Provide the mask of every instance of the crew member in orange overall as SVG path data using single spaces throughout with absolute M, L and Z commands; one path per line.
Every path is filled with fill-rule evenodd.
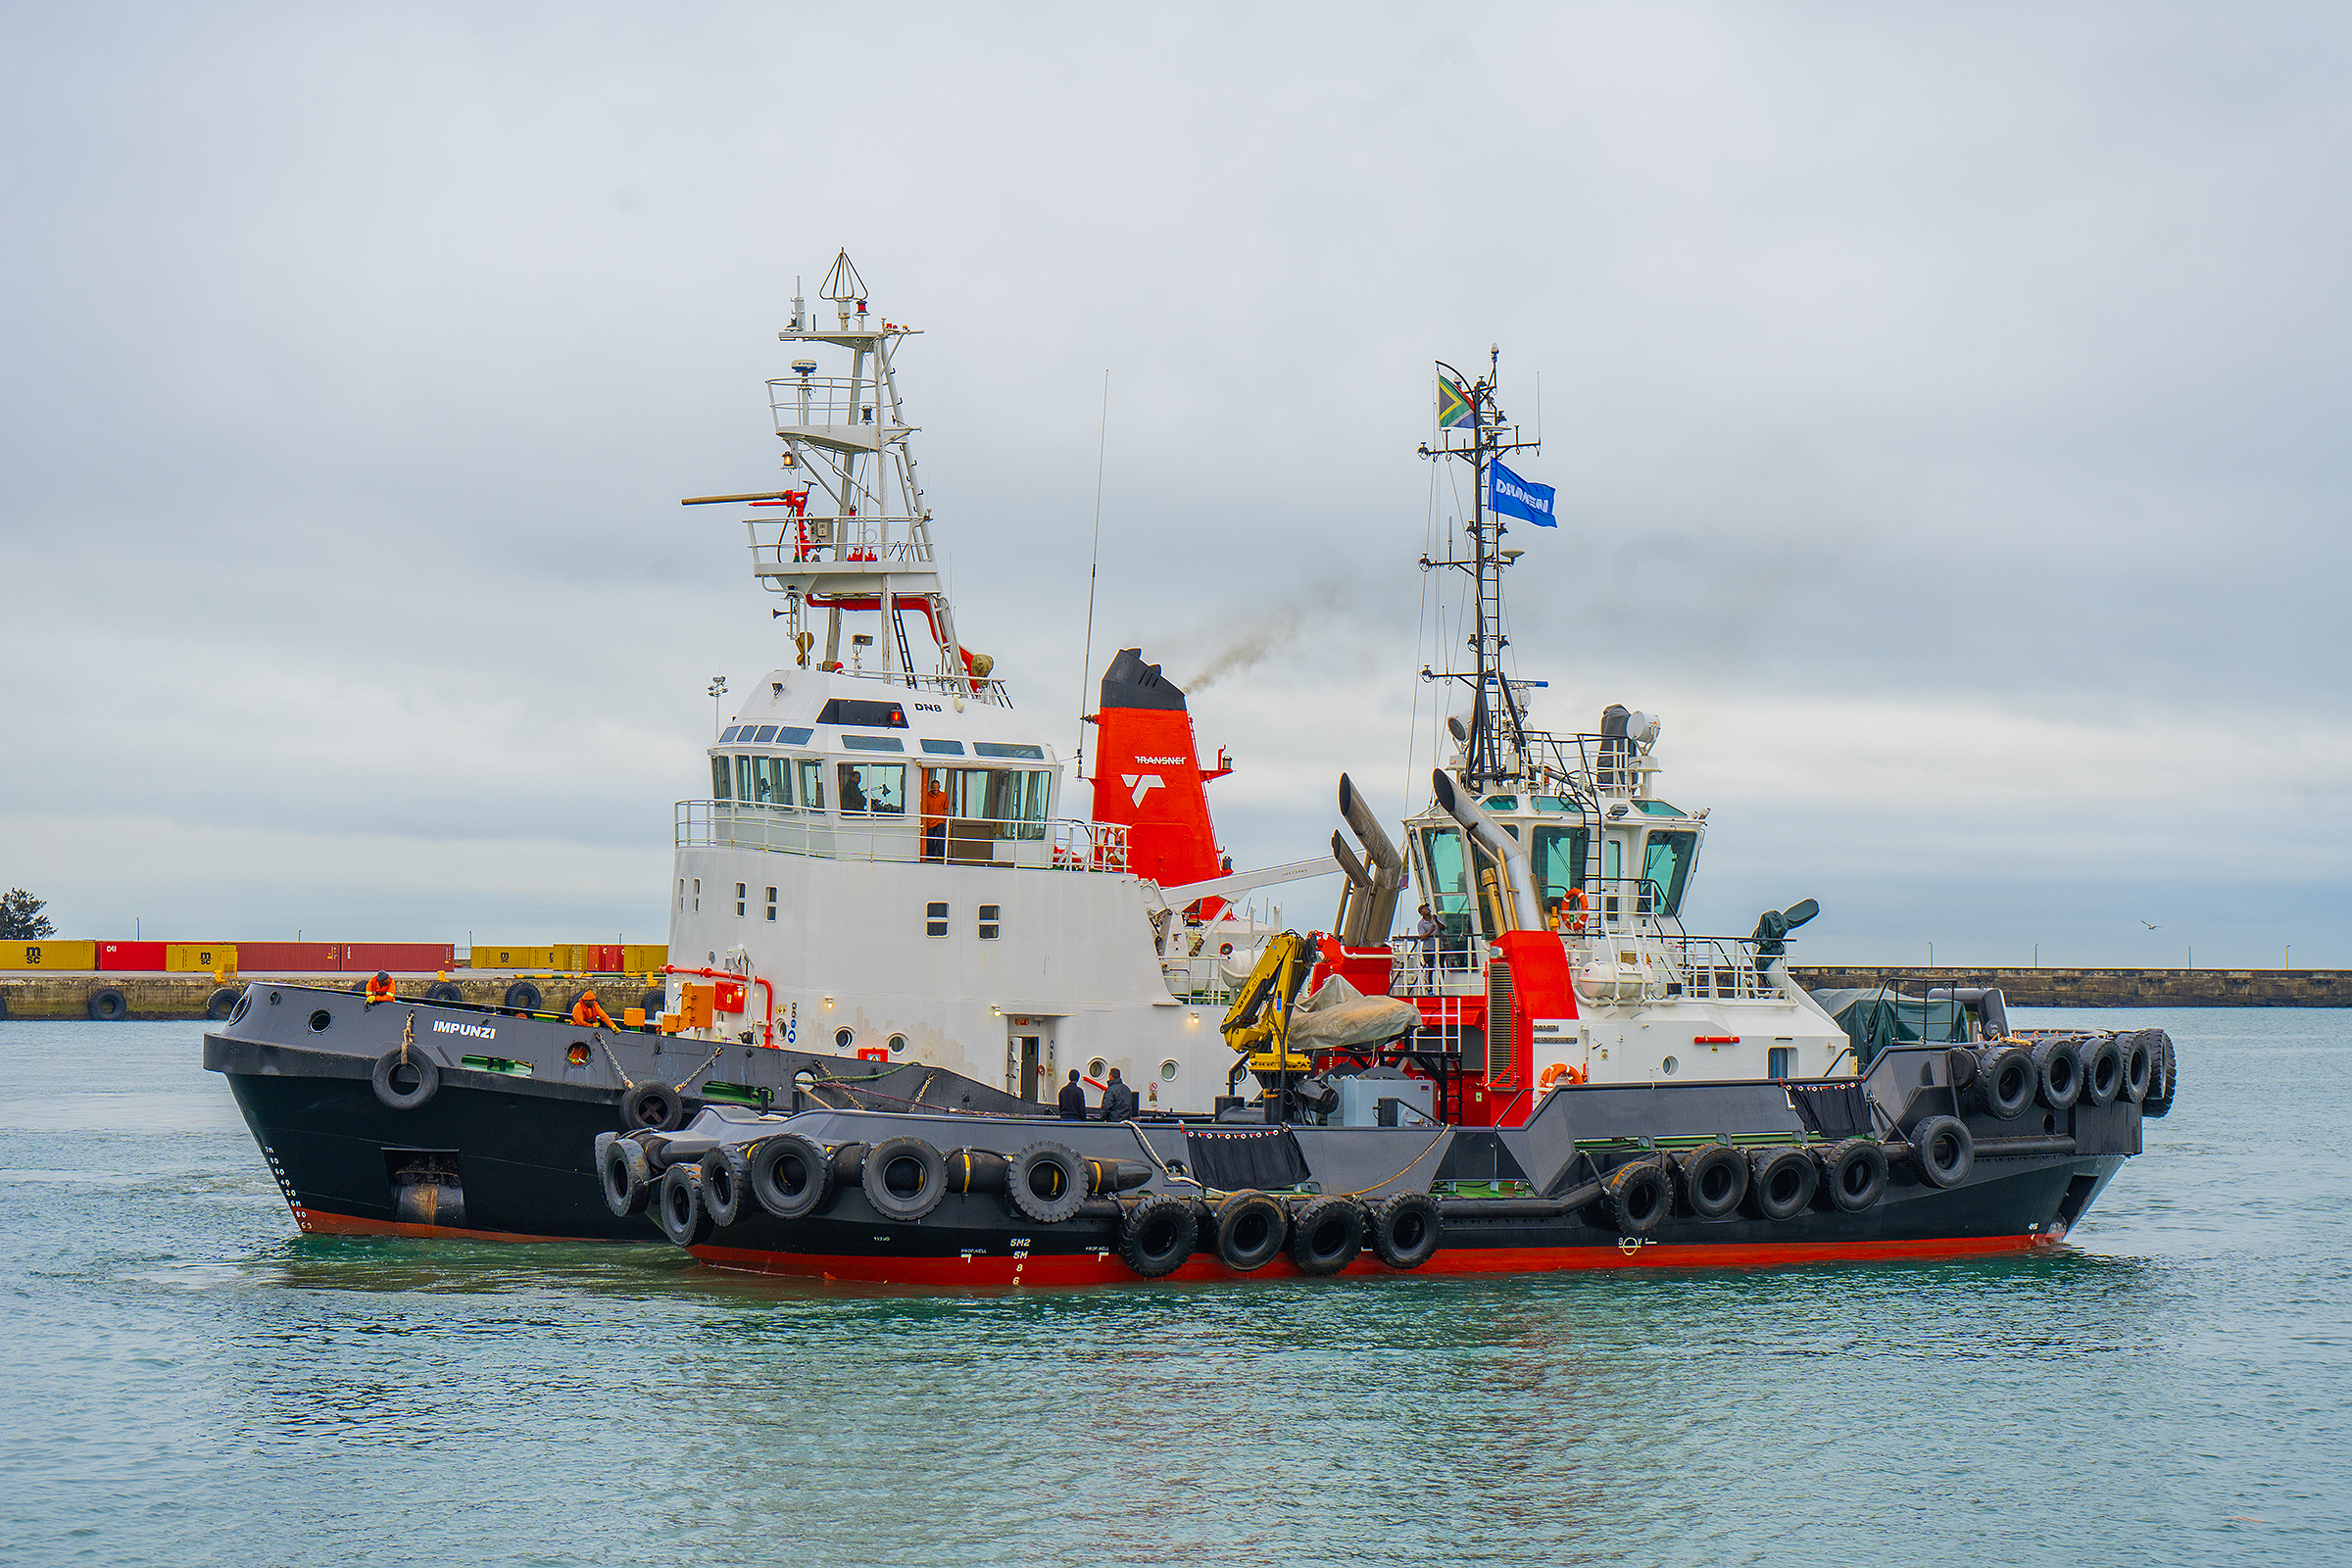
M 950 807 L 950 799 L 944 787 L 944 770 L 924 769 L 921 808 L 924 858 L 945 861 L 947 851 L 947 817 Z
M 596 1026 L 617 1027 L 598 1003 L 595 991 L 591 988 L 583 992 L 572 1009 L 571 1020 L 575 1026 L 586 1027 Z
M 379 970 L 367 984 L 365 995 L 366 1004 L 369 1005 L 394 1000 L 395 994 L 394 984 L 388 972 Z

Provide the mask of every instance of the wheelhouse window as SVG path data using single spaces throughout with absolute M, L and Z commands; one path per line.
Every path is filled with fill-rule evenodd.
M 820 811 L 825 808 L 824 764 L 815 759 L 804 759 L 797 761 L 800 782 L 799 797 L 800 804 L 805 809 Z
M 1489 854 L 1475 845 L 1469 846 L 1469 865 L 1465 865 L 1464 837 L 1457 827 L 1436 826 L 1420 829 L 1426 899 L 1445 927 L 1445 944 L 1447 952 L 1462 953 L 1474 927 L 1489 938 L 1497 933 L 1490 899 L 1480 897 L 1471 879 L 1474 873 L 1484 882 L 1496 870 Z
M 725 755 L 711 757 L 712 795 L 713 801 L 729 801 L 732 797 L 730 760 Z
M 735 800 L 749 804 L 753 799 L 753 757 L 739 755 L 734 758 L 735 769 Z
M 790 766 L 785 759 L 771 757 L 752 758 L 753 804 L 779 808 L 789 806 L 792 800 Z
M 844 814 L 905 815 L 906 810 L 906 763 L 863 763 L 842 762 L 837 764 L 840 809 Z
M 983 836 L 998 839 L 1044 839 L 1053 774 L 1042 770 L 951 768 L 928 770 L 927 786 L 936 785 L 945 798 L 944 814 L 965 823 L 957 837 Z
M 1586 827 L 1538 823 L 1533 829 L 1532 869 L 1542 899 L 1547 906 L 1553 899 L 1565 899 L 1572 890 L 1582 889 L 1585 879 L 1589 835 Z
M 1653 830 L 1648 834 L 1644 852 L 1642 874 L 1645 900 L 1658 911 L 1670 915 L 1677 914 L 1695 854 L 1696 834 L 1694 830 Z

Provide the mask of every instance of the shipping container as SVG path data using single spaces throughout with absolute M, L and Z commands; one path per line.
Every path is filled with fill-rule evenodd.
M 346 972 L 437 972 L 453 965 L 455 948 L 448 944 L 405 943 L 359 943 L 342 945 L 338 951 L 339 967 Z
M 623 968 L 624 948 L 617 944 L 604 944 L 589 949 L 591 969 L 599 973 L 619 973 Z
M 623 972 L 634 973 L 657 972 L 664 968 L 667 962 L 667 950 L 665 945 L 625 945 L 622 950 L 623 956 L 620 966 Z
M 172 972 L 203 972 L 237 968 L 239 955 L 236 947 L 226 943 L 166 943 L 164 968 Z
M 241 942 L 235 945 L 241 970 L 259 973 L 282 972 L 295 973 L 332 972 L 338 968 L 339 945 L 319 942 Z
M 164 968 L 166 943 L 160 941 L 105 942 L 97 944 L 97 968 L 104 970 L 160 971 Z
M 0 970 L 92 970 L 98 966 L 97 953 L 98 943 L 87 941 L 61 941 L 45 939 L 40 941 L 0 944 Z
M 469 966 L 478 969 L 501 970 L 543 970 L 553 967 L 553 951 L 551 947 L 481 943 L 477 941 L 470 950 Z

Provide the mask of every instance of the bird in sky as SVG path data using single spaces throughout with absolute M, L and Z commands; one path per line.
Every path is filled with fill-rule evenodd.
M 2152 931 L 2161 928 L 2157 925 L 2143 920 L 2141 922 L 2146 928 Z

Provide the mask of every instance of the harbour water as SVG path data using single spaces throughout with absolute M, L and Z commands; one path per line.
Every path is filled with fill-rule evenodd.
M 2058 1254 L 2000 1262 L 1723 1273 L 1220 1285 L 938 1298 L 827 1289 L 712 1272 L 667 1247 L 504 1247 L 300 1237 L 219 1078 L 198 1067 L 199 1023 L 0 1023 L 0 1191 L 15 1400 L 0 1433 L 0 1558 L 44 1563 L 2322 1563 L 2352 1557 L 2352 1010 L 2019 1011 L 2018 1022 L 2165 1026 L 2180 1054 L 2180 1100 Z

